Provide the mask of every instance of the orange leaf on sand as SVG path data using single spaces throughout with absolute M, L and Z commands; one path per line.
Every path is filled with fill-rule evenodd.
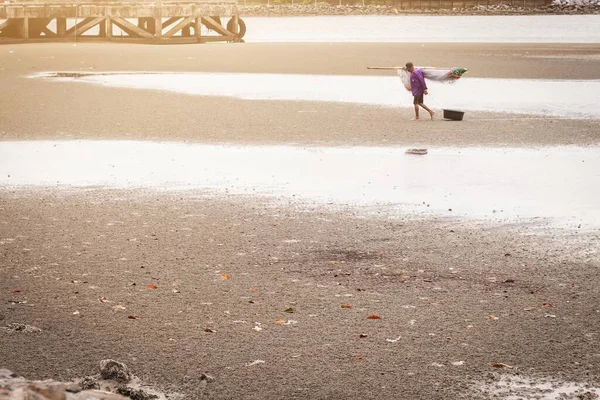
M 158 288 L 157 285 L 153 284 L 150 284 L 146 286 L 146 289 L 152 290 L 156 290 Z
M 542 304 L 544 305 L 542 306 L 549 307 L 553 307 L 552 303 L 548 302 L 546 302 Z
M 341 308 L 344 309 L 350 309 L 353 307 L 349 304 L 341 304 Z
M 381 319 L 382 318 L 378 315 L 374 314 L 370 315 L 366 318 L 368 319 L 377 320 L 377 319 Z
M 231 279 L 232 276 L 229 274 L 221 274 L 220 277 L 222 280 L 226 280 Z
M 285 319 L 283 318 L 277 318 L 275 321 L 276 324 L 283 325 L 285 324 Z
M 209 328 L 204 328 L 204 332 L 211 333 L 215 333 L 216 331 L 216 330 Z
M 130 315 L 126 318 L 130 319 L 134 319 L 133 320 L 142 318 L 138 315 Z
M 251 287 L 247 290 L 252 291 L 256 291 L 259 289 L 256 287 Z
M 12 289 L 8 291 L 11 293 L 16 294 L 21 292 L 21 290 L 19 289 Z

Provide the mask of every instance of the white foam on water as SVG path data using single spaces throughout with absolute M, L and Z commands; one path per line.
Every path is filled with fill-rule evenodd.
M 389 107 L 412 107 L 412 95 L 404 89 L 394 71 L 390 71 L 391 76 L 347 76 L 237 73 L 117 73 L 85 74 L 79 78 L 52 78 L 55 79 L 91 83 L 114 87 L 161 90 L 194 95 L 231 97 L 250 100 L 291 100 L 353 103 Z M 438 108 L 544 115 L 568 118 L 600 118 L 600 80 L 552 80 L 471 78 L 467 76 L 451 84 L 428 81 L 431 95 L 425 97 L 425 103 Z M 52 77 L 57 73 L 42 73 L 34 77 Z
M 600 227 L 600 148 L 581 148 L 573 147 L 532 149 L 448 148 L 430 149 L 426 156 L 407 155 L 404 148 L 364 147 L 316 147 L 305 148 L 285 146 L 241 147 L 161 142 L 113 141 L 27 141 L 23 142 L 0 142 L 0 188 L 38 187 L 66 188 L 96 186 L 122 188 L 147 188 L 165 190 L 203 189 L 225 194 L 266 195 L 279 199 L 322 204 L 333 203 L 360 207 L 383 206 L 392 214 L 401 211 L 508 220 L 519 218 L 548 218 L 557 224 L 594 229 Z
M 600 397 L 600 388 L 579 382 L 566 382 L 551 378 L 542 379 L 538 378 L 537 379 L 520 376 L 512 376 L 506 375 L 500 377 L 497 381 L 481 383 L 475 386 L 476 391 L 480 391 L 490 396 L 490 398 L 508 400 L 532 399 L 539 400 L 566 400 L 595 399 Z

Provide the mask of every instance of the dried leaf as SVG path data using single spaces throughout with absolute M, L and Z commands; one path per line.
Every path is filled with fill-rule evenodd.
M 227 280 L 232 278 L 233 277 L 229 274 L 221 274 L 220 277 L 222 280 Z
M 349 304 L 341 304 L 341 308 L 344 309 L 350 309 L 353 307 Z
M 14 294 L 21 293 L 21 290 L 19 289 L 12 289 L 10 290 L 9 291 L 9 292 Z
M 503 283 L 515 283 L 515 280 L 513 279 L 507 279 L 503 281 L 505 282 Z
M 542 304 L 544 305 L 542 306 L 549 307 L 553 307 L 552 303 L 548 302 L 546 302 Z
M 380 319 L 382 318 L 378 315 L 374 314 L 367 316 L 367 319 L 376 320 Z
M 361 334 L 360 333 L 359 338 L 367 338 L 368 336 L 368 334 Z
M 457 366 L 461 366 L 465 364 L 465 361 L 454 361 L 456 362 L 451 362 L 452 365 Z
M 176 289 L 172 289 L 172 292 L 176 294 L 180 293 L 180 290 Z
M 512 369 L 513 367 L 509 365 L 504 363 L 499 363 L 495 362 L 490 365 L 496 368 L 507 368 Z
M 283 325 L 285 324 L 285 319 L 283 318 L 277 318 L 275 321 L 276 324 Z
M 548 318 L 556 318 L 556 315 L 550 314 L 546 314 L 545 317 Z
M 247 290 L 252 291 L 256 291 L 259 289 L 256 287 L 251 287 Z
M 116 310 L 123 310 L 127 309 L 122 305 L 118 304 L 116 306 L 115 304 L 112 308 Z
M 98 300 L 101 303 L 109 302 L 107 298 L 105 297 L 99 297 Z
M 134 320 L 142 318 L 138 315 L 130 315 L 126 318 Z
M 499 317 L 496 316 L 492 314 L 488 316 L 489 319 L 494 320 L 499 320 Z
M 522 310 L 526 311 L 532 311 L 536 309 L 536 307 L 527 307 Z
M 152 290 L 156 290 L 158 288 L 157 285 L 153 284 L 148 284 L 146 287 L 146 289 Z
M 209 328 L 204 328 L 204 332 L 211 333 L 216 333 L 216 330 Z
M 333 264 L 338 264 L 341 262 L 338 260 L 331 260 L 330 263 Z
M 295 309 L 290 307 L 290 308 L 285 309 L 284 312 L 289 313 L 294 313 L 295 311 Z
M 80 282 L 76 280 L 71 280 L 71 283 L 76 284 Z

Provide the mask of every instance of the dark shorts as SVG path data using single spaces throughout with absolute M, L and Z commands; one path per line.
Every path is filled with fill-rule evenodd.
M 424 102 L 424 98 L 423 94 L 418 95 L 414 96 L 414 99 L 413 104 L 423 104 Z

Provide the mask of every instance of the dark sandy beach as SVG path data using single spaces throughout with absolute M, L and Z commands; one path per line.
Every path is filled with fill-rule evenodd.
M 600 386 L 599 233 L 561 230 L 541 220 L 499 223 L 442 218 L 389 218 L 383 209 L 368 215 L 353 207 L 274 203 L 267 198 L 125 189 L 4 189 L 0 190 L 0 327 L 16 321 L 42 328 L 38 333 L 13 333 L 0 329 L 0 365 L 30 378 L 76 379 L 96 372 L 99 360 L 111 357 L 124 362 L 147 383 L 187 399 L 490 399 L 479 387 L 505 375 L 555 382 L 572 381 Z M 596 45 L 326 44 L 249 44 L 182 46 L 146 46 L 103 44 L 20 45 L 0 47 L 0 140 L 79 139 L 128 139 L 197 142 L 201 143 L 400 146 L 597 146 L 600 142 L 599 120 L 530 119 L 526 116 L 472 112 L 462 124 L 441 121 L 410 123 L 411 111 L 346 104 L 299 102 L 249 101 L 56 82 L 26 78 L 30 74 L 45 71 L 211 71 L 370 75 L 365 65 L 399 65 L 408 58 L 430 65 L 468 64 L 472 77 L 568 79 L 600 79 L 600 46 Z M 208 384 L 200 378 L 203 372 L 215 377 Z M 315 111 L 308 119 L 299 109 Z

